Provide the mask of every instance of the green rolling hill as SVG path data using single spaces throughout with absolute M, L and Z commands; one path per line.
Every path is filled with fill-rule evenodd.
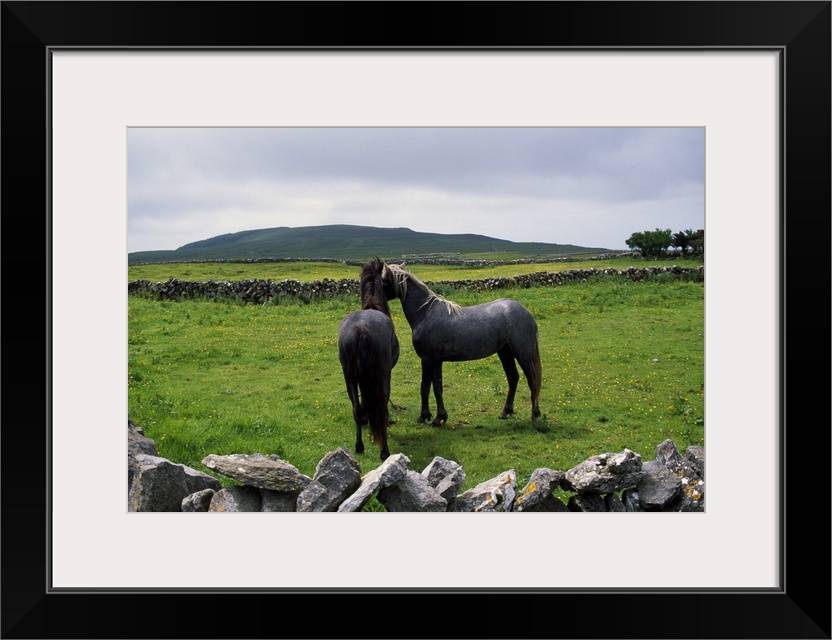
M 508 259 L 606 253 L 611 250 L 549 243 L 520 243 L 474 234 L 444 234 L 417 232 L 407 228 L 385 228 L 350 225 L 323 225 L 325 226 L 285 227 L 242 231 L 218 236 L 184 245 L 174 250 L 144 251 L 128 253 L 128 264 L 222 260 L 248 260 L 260 258 L 327 258 L 341 260 L 365 260 L 376 256 L 389 260 L 418 256 L 490 259 Z

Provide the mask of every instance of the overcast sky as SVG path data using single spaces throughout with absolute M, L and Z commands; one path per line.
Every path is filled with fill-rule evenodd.
M 410 228 L 416 231 L 442 233 L 474 233 L 517 242 L 544 242 L 626 250 L 626 239 L 635 231 L 669 228 L 673 231 L 704 229 L 704 128 L 130 128 L 128 132 L 128 251 L 172 249 L 221 234 L 253 229 L 339 224 Z

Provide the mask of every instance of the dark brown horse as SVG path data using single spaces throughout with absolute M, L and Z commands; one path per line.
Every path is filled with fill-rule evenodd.
M 390 420 L 388 405 L 390 395 L 391 373 L 399 358 L 399 343 L 395 333 L 390 311 L 383 289 L 382 275 L 384 263 L 377 258 L 362 267 L 360 279 L 360 297 L 362 309 L 351 312 L 341 322 L 338 335 L 338 352 L 356 427 L 355 453 L 363 453 L 362 426 L 368 424 L 374 441 L 379 444 L 382 462 L 389 456 L 387 437 Z
M 421 394 L 421 411 L 418 422 L 425 422 L 431 419 L 428 401 L 432 385 L 438 411 L 431 426 L 438 426 L 447 421 L 448 416 L 443 401 L 442 363 L 446 361 L 471 361 L 497 354 L 504 369 L 508 384 L 508 393 L 500 418 L 506 418 L 514 412 L 514 402 L 519 376 L 515 360 L 518 362 L 527 380 L 531 395 L 531 419 L 535 420 L 541 415 L 538 401 L 541 388 L 541 362 L 539 353 L 537 325 L 530 312 L 520 303 L 511 299 L 501 299 L 472 306 L 461 306 L 438 295 L 412 274 L 399 265 L 385 265 L 383 281 L 387 297 L 400 299 L 405 316 L 411 328 L 414 348 L 422 363 Z

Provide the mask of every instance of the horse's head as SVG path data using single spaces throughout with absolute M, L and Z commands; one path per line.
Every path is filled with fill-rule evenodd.
M 387 301 L 387 297 L 383 282 L 383 273 L 385 265 L 378 257 L 363 266 L 359 283 L 361 304 L 363 309 L 376 309 L 385 313 L 386 315 L 391 316 Z
M 407 272 L 403 269 L 403 264 L 392 264 L 382 263 L 383 267 L 381 276 L 384 294 L 389 299 L 398 298 L 403 298 L 406 287 L 406 282 L 405 277 Z

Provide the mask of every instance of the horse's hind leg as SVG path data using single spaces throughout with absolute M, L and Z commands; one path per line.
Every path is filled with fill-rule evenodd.
M 431 413 L 429 407 L 429 401 L 431 386 L 433 390 L 437 406 L 437 413 L 436 418 L 432 421 L 431 426 L 438 426 L 447 421 L 448 416 L 445 410 L 443 400 L 442 363 L 435 363 L 422 360 L 421 403 L 421 411 L 418 422 L 423 423 L 431 419 Z
M 436 416 L 431 424 L 433 427 L 437 427 L 448 421 L 448 415 L 444 406 L 443 395 L 442 362 L 439 362 L 434 368 L 433 379 L 432 383 L 437 407 L 437 412 Z
M 515 362 L 514 355 L 510 347 L 506 346 L 497 352 L 505 372 L 508 384 L 508 391 L 504 409 L 498 418 L 505 419 L 514 412 L 513 406 L 519 379 L 519 374 Z
M 362 437 L 362 426 L 366 421 L 364 414 L 363 408 L 360 401 L 358 388 L 356 382 L 348 381 L 346 384 L 347 390 L 352 406 L 353 416 L 356 427 L 356 434 L 355 449 L 356 453 L 360 454 L 364 452 L 364 445 Z
M 384 426 L 382 440 L 380 444 L 380 458 L 382 462 L 389 457 L 389 451 L 387 439 L 387 426 Z
M 433 365 L 428 363 L 424 360 L 421 361 L 422 369 L 422 374 L 420 390 L 421 406 L 420 416 L 416 422 L 423 423 L 431 419 L 432 416 L 429 407 L 429 397 L 433 374 Z

